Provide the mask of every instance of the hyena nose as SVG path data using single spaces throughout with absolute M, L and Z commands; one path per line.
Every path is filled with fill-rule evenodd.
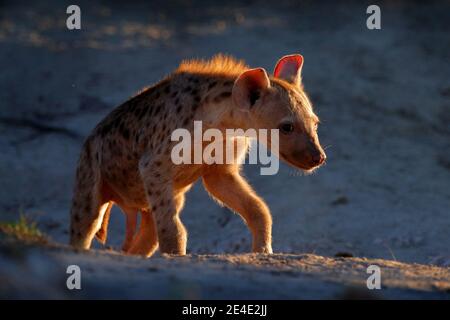
M 326 158 L 326 155 L 322 152 L 317 152 L 319 153 L 315 153 L 312 158 L 314 164 L 316 165 L 320 165 L 325 162 Z

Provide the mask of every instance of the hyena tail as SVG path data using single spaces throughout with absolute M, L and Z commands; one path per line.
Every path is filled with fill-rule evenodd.
M 95 235 L 100 228 L 105 214 L 110 204 L 109 200 L 104 198 L 101 191 L 102 184 L 99 167 L 99 158 L 98 154 L 93 147 L 93 142 L 89 137 L 83 147 L 78 164 L 75 182 L 74 192 L 71 210 L 70 235 L 70 244 L 76 248 L 89 249 Z

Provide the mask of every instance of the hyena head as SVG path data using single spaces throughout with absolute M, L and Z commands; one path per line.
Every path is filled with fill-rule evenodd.
M 234 85 L 232 94 L 233 102 L 239 109 L 249 113 L 250 127 L 257 129 L 279 129 L 279 154 L 281 158 L 291 165 L 306 171 L 311 171 L 325 162 L 326 156 L 324 151 L 320 144 L 317 133 L 319 119 L 314 113 L 310 102 L 303 89 L 301 81 L 301 70 L 303 63 L 303 57 L 299 54 L 286 56 L 280 59 L 275 67 L 273 77 L 269 78 L 264 68 L 251 69 L 244 72 L 238 77 Z

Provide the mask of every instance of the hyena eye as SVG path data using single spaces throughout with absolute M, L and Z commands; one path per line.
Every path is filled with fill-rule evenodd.
M 288 123 L 284 123 L 279 126 L 279 128 L 283 134 L 289 134 L 293 132 L 294 131 L 294 127 L 292 123 L 286 122 Z

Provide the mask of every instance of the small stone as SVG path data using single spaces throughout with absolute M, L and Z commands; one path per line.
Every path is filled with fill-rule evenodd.
M 341 196 L 337 198 L 331 202 L 331 204 L 332 206 L 345 205 L 349 203 L 349 199 L 345 196 Z
M 335 257 L 342 258 L 349 258 L 354 257 L 352 253 L 346 252 L 337 252 L 335 255 Z

